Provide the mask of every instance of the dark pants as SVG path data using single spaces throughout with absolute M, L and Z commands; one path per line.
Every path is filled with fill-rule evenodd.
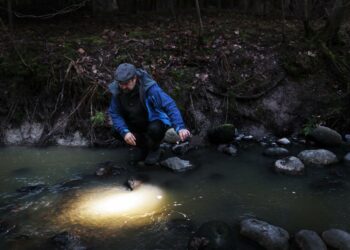
M 133 133 L 136 138 L 136 146 L 140 148 L 148 151 L 157 149 L 159 146 L 161 141 L 164 137 L 165 133 L 169 127 L 159 120 L 155 120 L 157 121 L 150 122 L 147 126 L 129 126 L 131 133 Z

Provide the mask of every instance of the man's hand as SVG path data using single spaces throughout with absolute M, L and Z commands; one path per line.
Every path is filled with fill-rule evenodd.
M 190 130 L 184 129 L 182 129 L 178 131 L 178 133 L 180 137 L 181 141 L 183 141 L 187 139 L 191 134 L 189 131 Z
M 130 132 L 129 131 L 126 135 L 125 133 L 124 139 L 127 144 L 134 146 L 136 146 L 136 139 L 134 135 Z

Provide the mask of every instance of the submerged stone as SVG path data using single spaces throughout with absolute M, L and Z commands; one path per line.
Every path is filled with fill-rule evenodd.
M 241 226 L 240 232 L 242 235 L 258 243 L 263 247 L 267 249 L 284 250 L 289 250 L 289 233 L 282 228 L 272 225 L 268 224 L 267 222 L 255 219 L 246 219 L 240 222 L 240 228 Z
M 236 249 L 233 232 L 229 225 L 224 222 L 218 221 L 209 221 L 211 222 L 204 223 L 192 237 L 188 244 L 188 250 L 198 250 L 200 249 L 211 250 L 217 249 L 226 250 Z
M 171 169 L 176 172 L 184 172 L 193 169 L 194 167 L 190 162 L 190 161 L 180 159 L 179 157 L 171 157 L 161 162 L 161 166 L 167 167 Z
M 322 235 L 323 240 L 325 241 L 327 245 L 333 248 L 341 250 L 350 250 L 350 234 L 347 232 L 343 230 L 337 229 L 330 229 L 328 230 L 323 232 Z
M 37 194 L 45 190 L 47 186 L 43 184 L 39 184 L 35 185 L 25 186 L 17 189 L 16 191 L 23 194 Z
M 114 163 L 110 161 L 108 161 L 98 164 L 97 169 L 96 167 L 95 175 L 99 177 L 106 177 L 114 175 L 120 175 L 121 173 L 121 171 L 125 170 L 125 168 L 117 167 L 116 167 Z
M 140 180 L 133 177 L 132 177 L 128 179 L 125 184 L 126 188 L 130 190 L 131 191 L 135 190 L 136 189 L 141 186 L 143 182 Z
M 7 235 L 11 233 L 16 229 L 16 225 L 4 220 L 1 220 L 0 218 L 0 236 L 2 236 Z
M 298 158 L 302 160 L 304 164 L 308 165 L 321 166 L 333 164 L 338 162 L 338 160 L 335 154 L 328 150 L 322 149 L 318 149 L 316 150 L 305 150 L 301 152 L 298 154 Z
M 61 249 L 74 250 L 83 250 L 88 249 L 82 243 L 79 236 L 73 234 L 66 231 L 52 237 L 50 242 Z
M 230 144 L 222 144 L 218 146 L 217 150 L 220 152 L 233 156 L 237 155 L 237 151 L 238 151 L 236 147 L 234 145 Z
M 336 131 L 330 128 L 323 126 L 317 126 L 316 128 L 311 131 L 310 136 L 317 142 L 323 145 L 328 146 L 337 146 L 341 144 L 342 144 L 342 138 L 340 134 Z
M 310 230 L 300 230 L 295 236 L 295 240 L 298 246 L 301 250 L 327 250 L 327 246 L 325 244 L 322 240 L 320 236 L 315 232 Z
M 289 151 L 286 149 L 282 147 L 268 147 L 270 148 L 266 148 L 263 152 L 263 155 L 268 156 L 284 156 L 289 154 Z
M 277 172 L 286 174 L 291 175 L 301 175 L 304 173 L 304 169 L 305 169 L 304 165 L 297 157 L 291 156 L 283 159 L 277 160 L 275 163 L 275 171 Z
M 235 128 L 233 124 L 224 124 L 219 126 L 218 126 L 209 130 L 207 134 L 208 138 L 210 143 L 217 144 L 225 144 L 229 143 L 233 141 L 235 137 Z

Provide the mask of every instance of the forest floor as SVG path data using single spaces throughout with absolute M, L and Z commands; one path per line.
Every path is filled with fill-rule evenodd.
M 17 22 L 12 36 L 4 26 L 0 29 L 4 35 L 0 37 L 0 114 L 2 131 L 10 126 L 15 126 L 27 121 L 37 121 L 45 124 L 45 131 L 51 135 L 59 131 L 69 131 L 82 130 L 87 136 L 91 136 L 91 131 L 102 130 L 109 127 L 106 111 L 108 107 L 110 97 L 106 86 L 113 80 L 113 73 L 117 65 L 124 62 L 130 62 L 149 71 L 157 81 L 176 101 L 191 129 L 198 132 L 203 129 L 200 125 L 198 119 L 203 113 L 207 119 L 215 118 L 217 123 L 231 122 L 237 124 L 245 117 L 237 109 L 237 101 L 255 99 L 259 99 L 270 91 L 283 79 L 299 84 L 304 95 L 303 100 L 311 99 L 312 108 L 299 111 L 307 113 L 299 116 L 299 128 L 323 123 L 344 131 L 350 123 L 346 114 L 349 110 L 349 105 L 344 99 L 348 91 L 348 78 L 341 79 L 334 72 L 318 42 L 305 39 L 302 23 L 297 20 L 287 20 L 283 31 L 283 21 L 279 18 L 274 18 L 251 16 L 230 12 L 215 12 L 203 14 L 204 30 L 200 38 L 198 20 L 190 15 L 181 16 L 177 21 L 163 15 L 149 15 L 119 16 L 97 19 L 84 14 L 50 20 L 33 20 Z M 350 27 L 345 25 L 340 31 L 340 43 L 331 49 L 333 54 L 341 62 L 350 63 Z M 57 126 L 62 117 L 66 120 Z

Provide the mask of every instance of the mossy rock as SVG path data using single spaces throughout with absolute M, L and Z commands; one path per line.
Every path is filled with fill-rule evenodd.
M 224 222 L 218 221 L 209 221 L 211 222 L 204 223 L 193 236 L 190 240 L 188 246 L 188 250 L 212 250 L 216 249 L 227 250 L 236 249 L 233 232 L 229 225 Z
M 336 131 L 330 128 L 323 126 L 317 126 L 316 128 L 311 131 L 310 136 L 317 142 L 322 145 L 327 146 L 338 146 L 342 144 L 343 143 L 342 138 L 342 136 Z
M 232 142 L 234 140 L 235 132 L 235 126 L 232 124 L 223 124 L 211 129 L 209 129 L 207 134 L 209 142 L 215 144 L 224 144 Z

